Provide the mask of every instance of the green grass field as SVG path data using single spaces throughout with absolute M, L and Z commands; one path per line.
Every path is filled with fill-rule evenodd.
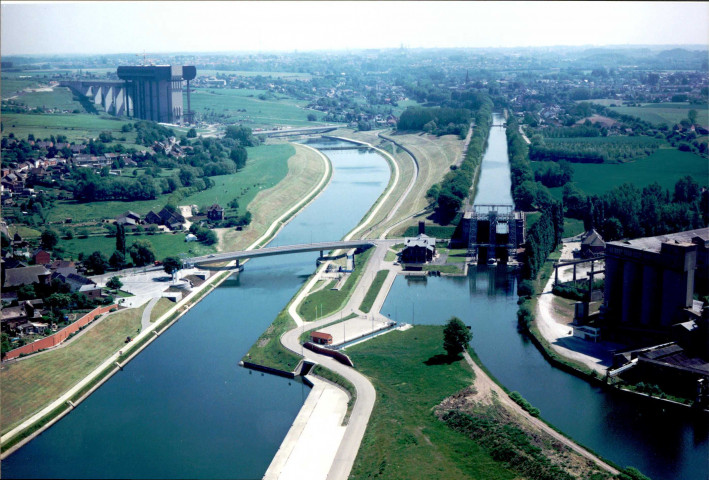
M 336 312 L 343 307 L 351 295 L 361 276 L 367 261 L 371 255 L 373 250 L 371 248 L 355 255 L 355 269 L 340 290 L 331 290 L 327 287 L 324 289 L 308 295 L 298 307 L 297 312 L 305 321 L 313 321 L 317 318 L 322 318 Z
M 53 91 L 40 91 L 25 93 L 18 97 L 16 100 L 32 108 L 42 108 L 72 111 L 78 109 L 83 112 L 86 112 L 80 102 L 74 100 L 74 96 L 68 87 L 55 87 Z
M 33 88 L 39 85 L 38 80 L 31 78 L 18 78 L 18 76 L 10 76 L 4 73 L 3 74 L 0 80 L 0 87 L 1 95 L 3 100 L 11 97 L 15 95 L 20 91 L 26 88 Z
M 150 235 L 128 235 L 126 239 L 128 247 L 137 240 L 149 241 L 154 248 L 157 259 L 162 259 L 168 256 L 176 256 L 180 253 L 187 253 L 191 256 L 204 255 L 217 251 L 215 246 L 208 246 L 195 242 L 184 242 L 185 232 L 174 234 L 170 233 Z M 115 252 L 116 242 L 115 237 L 99 236 L 92 236 L 87 238 L 60 239 L 59 246 L 64 249 L 64 258 L 70 257 L 77 260 L 79 253 L 88 255 L 95 251 L 100 251 L 107 259 Z
M 642 120 L 657 125 L 664 123 L 671 127 L 687 117 L 689 110 L 694 109 L 699 113 L 698 118 L 698 123 L 705 127 L 709 126 L 709 111 L 707 105 L 691 105 L 687 103 L 668 103 L 658 104 L 651 103 L 640 106 L 625 106 L 609 107 L 614 111 L 618 113 L 637 117 Z
M 474 441 L 449 428 L 435 417 L 432 409 L 447 397 L 471 385 L 474 379 L 472 372 L 463 359 L 449 363 L 444 357 L 442 326 L 417 326 L 404 332 L 395 331 L 348 348 L 347 351 L 360 372 L 370 378 L 377 392 L 377 400 L 351 474 L 351 478 L 425 479 L 508 479 L 519 478 L 496 462 Z
M 382 270 L 378 271 L 374 279 L 361 304 L 360 309 L 362 312 L 369 313 L 374 302 L 380 291 L 383 284 L 385 280 L 388 275 L 388 270 Z
M 274 186 L 284 178 L 288 171 L 288 159 L 296 152 L 292 146 L 285 144 L 275 144 L 248 148 L 248 163 L 241 171 L 234 174 L 210 177 L 215 183 L 214 187 L 178 200 L 179 205 L 210 205 L 216 202 L 225 205 L 234 198 L 238 198 L 242 214 L 258 192 Z M 86 203 L 78 203 L 71 201 L 58 201 L 50 213 L 49 219 L 53 222 L 62 221 L 66 218 L 72 218 L 74 223 L 107 218 L 114 218 L 128 209 L 144 216 L 152 209 L 161 209 L 168 201 L 169 195 L 162 195 L 154 200 L 124 202 L 120 201 L 110 201 Z
M 673 191 L 675 183 L 682 177 L 690 175 L 701 185 L 709 184 L 709 164 L 706 159 L 689 152 L 681 152 L 675 149 L 660 149 L 648 157 L 621 164 L 583 164 L 577 163 L 571 164 L 574 170 L 573 181 L 585 194 L 596 195 L 601 194 L 623 183 L 633 183 L 640 189 L 654 182 L 659 183 L 662 187 Z M 561 198 L 563 187 L 550 189 L 555 198 Z
M 192 107 L 194 111 L 203 114 L 212 114 L 219 115 L 222 122 L 238 122 L 253 128 L 268 128 L 275 125 L 312 126 L 320 124 L 319 122 L 310 122 L 306 119 L 308 114 L 315 114 L 320 121 L 323 113 L 303 108 L 308 102 L 293 99 L 280 95 L 276 98 L 264 100 L 258 99 L 259 95 L 268 93 L 264 90 L 240 89 L 204 89 L 198 88 L 192 95 Z
M 126 336 L 133 336 L 139 331 L 142 311 L 145 307 L 121 311 L 109 316 L 64 347 L 41 354 L 36 354 L 24 360 L 4 366 L 0 373 L 2 409 L 0 409 L 0 428 L 3 433 L 48 404 L 79 381 L 108 357 L 123 346 Z
M 124 117 L 112 117 L 105 115 L 79 114 L 24 114 L 8 113 L 2 115 L 3 131 L 1 136 L 6 137 L 11 133 L 20 138 L 26 138 L 30 133 L 39 139 L 47 138 L 51 135 L 65 135 L 70 142 L 82 141 L 98 137 L 102 131 L 111 131 L 117 138 L 126 137 L 126 142 L 112 142 L 116 143 L 123 143 L 127 146 L 135 146 L 135 132 L 124 133 L 119 130 L 123 125 L 130 122 Z

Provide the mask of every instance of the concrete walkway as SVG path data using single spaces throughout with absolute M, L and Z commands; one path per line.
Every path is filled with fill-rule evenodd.
M 162 297 L 153 297 L 149 302 L 142 314 L 141 321 L 141 331 L 148 329 L 152 325 L 150 319 L 153 308 L 160 299 Z
M 347 427 L 341 425 L 347 409 L 348 395 L 342 390 L 312 376 L 307 376 L 314 385 L 305 402 L 264 477 L 265 480 L 298 480 L 306 477 L 312 480 L 327 479 L 335 454 Z M 317 455 L 323 461 L 313 461 L 313 454 Z

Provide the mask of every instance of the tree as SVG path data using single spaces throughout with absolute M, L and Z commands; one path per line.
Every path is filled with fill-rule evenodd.
M 312 122 L 317 120 L 317 116 L 315 114 L 311 113 L 310 112 L 307 116 L 307 120 Z
M 138 267 L 153 263 L 155 260 L 155 255 L 152 244 L 146 240 L 137 240 L 129 247 L 129 252 L 134 264 Z
M 188 138 L 195 138 L 197 137 L 197 133 L 195 128 L 190 128 L 187 133 L 186 136 Z
M 115 250 L 109 260 L 109 263 L 112 268 L 119 270 L 125 267 L 126 263 L 125 255 L 121 252 Z
M 106 285 L 107 287 L 112 289 L 117 290 L 123 286 L 123 285 L 118 276 L 114 276 L 109 279 L 109 280 Z
M 42 232 L 41 237 L 41 243 L 43 247 L 50 250 L 54 248 L 57 244 L 59 240 L 59 236 L 53 229 L 47 229 Z
M 451 317 L 444 329 L 444 347 L 449 357 L 454 357 L 461 353 L 465 350 L 466 346 L 472 339 L 472 333 L 460 319 L 456 317 Z
M 696 124 L 697 122 L 698 113 L 697 110 L 693 109 L 690 109 L 688 113 L 688 119 L 692 125 Z
M 125 256 L 126 251 L 126 247 L 125 226 L 122 224 L 118 224 L 117 222 L 116 227 L 116 251 L 119 252 Z
M 172 276 L 179 270 L 182 268 L 182 263 L 180 259 L 176 257 L 166 257 L 163 261 L 163 268 L 165 272 Z
M 230 158 L 234 163 L 237 169 L 242 169 L 246 165 L 247 155 L 248 157 L 247 150 L 243 147 L 239 145 L 230 151 Z
M 100 251 L 94 251 L 84 262 L 85 267 L 90 270 L 99 275 L 105 273 L 109 266 L 108 260 L 105 257 Z

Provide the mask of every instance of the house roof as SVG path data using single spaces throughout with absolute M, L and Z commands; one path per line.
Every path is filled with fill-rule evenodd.
M 314 338 L 326 340 L 332 340 L 332 335 L 328 333 L 315 331 L 317 332 L 311 332 L 311 338 Z
M 96 283 L 90 279 L 78 274 L 73 273 L 69 273 L 66 277 L 67 281 L 73 282 L 78 284 L 87 285 L 96 285 Z
M 225 210 L 218 204 L 214 204 L 208 208 L 208 212 L 215 211 L 221 211 Z
M 405 247 L 421 247 L 426 248 L 430 250 L 434 250 L 435 248 L 436 239 L 428 236 L 424 234 L 421 234 L 416 237 L 409 237 L 405 238 Z
M 8 269 L 5 273 L 5 281 L 3 285 L 5 287 L 11 287 L 34 283 L 40 281 L 40 277 L 52 273 L 42 265 L 37 265 L 28 267 Z
M 590 229 L 592 230 L 587 231 L 582 240 L 581 244 L 589 246 L 605 246 L 605 243 L 600 235 L 595 229 Z

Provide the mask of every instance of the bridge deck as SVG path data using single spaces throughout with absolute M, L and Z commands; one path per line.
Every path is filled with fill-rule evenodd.
M 276 255 L 318 251 L 325 251 L 354 248 L 358 247 L 371 246 L 375 244 L 375 240 L 354 240 L 350 241 L 323 242 L 317 243 L 283 246 L 269 247 L 259 249 L 239 251 L 220 253 L 186 259 L 186 263 L 190 263 L 196 265 L 217 263 L 227 261 Z

